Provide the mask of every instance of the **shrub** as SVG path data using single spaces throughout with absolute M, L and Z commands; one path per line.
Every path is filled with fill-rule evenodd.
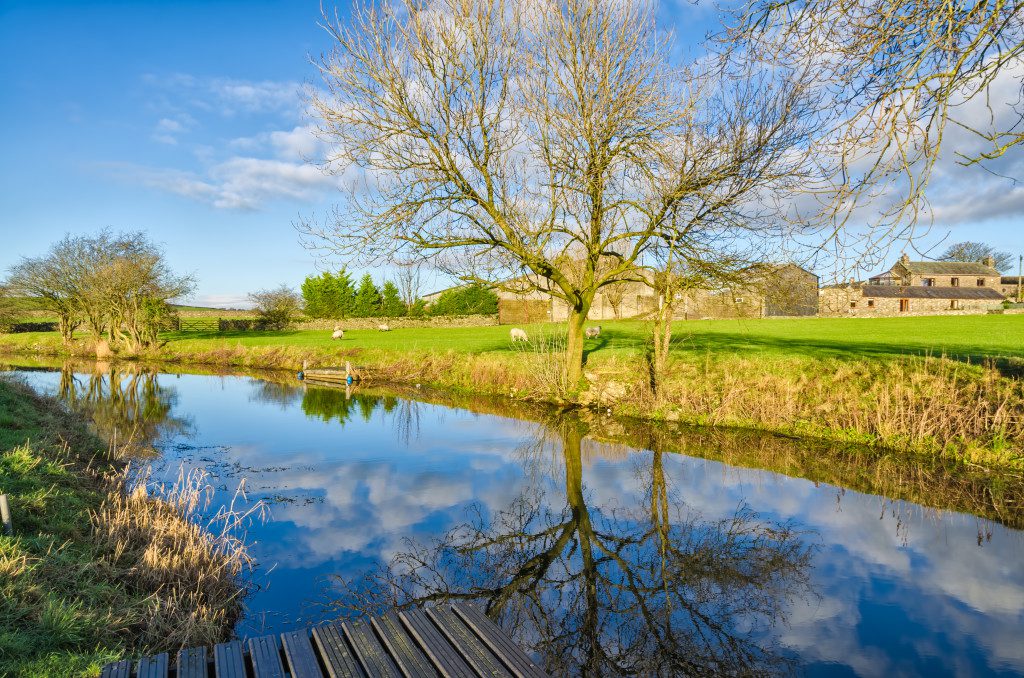
M 473 284 L 447 290 L 441 294 L 437 301 L 430 308 L 431 315 L 491 315 L 498 312 L 498 297 L 493 291 L 481 285 Z
M 255 309 L 265 327 L 269 329 L 283 329 L 288 326 L 294 316 L 298 314 L 301 309 L 301 301 L 299 296 L 284 284 L 275 289 L 259 291 L 249 295 L 249 299 L 254 303 Z

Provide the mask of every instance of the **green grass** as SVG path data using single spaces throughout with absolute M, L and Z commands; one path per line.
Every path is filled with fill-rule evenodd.
M 59 411 L 42 403 L 21 386 L 0 380 L 0 490 L 10 496 L 15 526 L 14 537 L 0 535 L 0 676 L 61 676 L 97 673 L 102 664 L 119 656 L 115 635 L 119 629 L 118 621 L 109 610 L 125 607 L 128 596 L 121 587 L 109 582 L 97 566 L 89 534 L 89 511 L 98 508 L 105 495 L 97 481 L 75 473 L 72 461 L 57 442 L 58 433 L 69 434 L 67 423 Z M 79 449 L 99 452 L 98 442 L 82 430 L 73 433 Z
M 674 324 L 673 351 L 680 357 L 697 354 L 724 354 L 856 358 L 931 354 L 975 361 L 987 358 L 1024 358 L 1024 315 L 982 315 L 891 318 L 829 318 L 681 321 Z M 328 330 L 290 330 L 261 332 L 169 333 L 164 336 L 173 347 L 183 352 L 216 344 L 250 347 L 281 346 L 318 349 L 378 349 L 386 351 L 448 351 L 467 354 L 510 353 L 520 349 L 509 343 L 509 326 L 483 326 L 475 327 L 399 328 L 386 333 L 373 330 L 347 330 L 344 340 L 332 341 Z M 641 352 L 651 327 L 642 321 L 601 321 L 602 335 L 585 343 L 588 357 L 632 356 Z M 17 351 L 52 342 L 57 338 L 54 333 L 26 333 L 0 337 L 0 350 Z M 558 324 L 523 325 L 533 339 L 543 334 L 553 335 L 563 331 Z
M 1024 358 L 1024 315 L 990 315 L 852 319 L 817 318 L 765 320 L 720 320 L 676 322 L 674 328 L 673 350 L 678 354 L 733 353 L 737 354 L 798 355 L 816 357 L 867 357 L 929 354 L 976 360 L 991 357 Z M 342 341 L 331 341 L 329 331 L 295 331 L 167 334 L 167 339 L 182 350 L 218 342 L 248 346 L 289 346 L 301 348 L 361 348 L 399 351 L 414 350 L 435 350 L 469 354 L 508 353 L 517 350 L 509 341 L 509 326 L 486 326 L 450 328 L 402 328 L 383 333 L 373 330 L 349 330 Z M 642 350 L 650 328 L 646 323 L 635 321 L 602 321 L 602 335 L 585 343 L 588 356 L 634 355 Z M 554 324 L 524 325 L 531 337 L 559 332 L 561 326 Z

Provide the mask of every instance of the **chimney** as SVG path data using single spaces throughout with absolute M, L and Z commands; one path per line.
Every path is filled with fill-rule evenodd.
M 910 263 L 910 261 L 909 256 L 905 253 L 903 253 L 900 258 L 899 262 L 904 265 L 906 265 Z
M 995 260 L 993 256 L 990 255 L 985 257 L 982 261 L 983 265 L 984 265 L 990 268 L 995 268 Z

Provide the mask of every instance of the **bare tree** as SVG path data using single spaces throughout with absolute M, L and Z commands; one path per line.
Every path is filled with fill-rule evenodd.
M 11 294 L 31 299 L 57 316 L 59 331 L 64 342 L 70 342 L 74 331 L 81 322 L 80 291 L 80 282 L 82 275 L 83 248 L 80 239 L 67 236 L 52 246 L 46 255 L 33 258 L 24 258 L 9 270 L 7 285 Z
M 170 269 L 161 250 L 141 232 L 115 234 L 106 230 L 92 236 L 66 236 L 41 257 L 24 259 L 10 270 L 9 285 L 17 293 L 36 300 L 58 315 L 60 333 L 69 342 L 76 326 L 83 321 L 96 339 L 106 335 L 112 341 L 117 341 L 131 351 L 155 344 L 160 323 L 169 311 L 167 301 L 189 293 L 194 285 L 193 277 L 176 275 Z
M 1024 7 L 1016 2 L 989 1 L 945 2 L 938 0 L 750 0 L 735 11 L 732 24 L 721 37 L 727 51 L 814 70 L 818 84 L 831 101 L 834 154 L 842 158 L 844 186 L 830 203 L 832 209 L 848 215 L 855 205 L 877 200 L 880 194 L 900 180 L 906 193 L 881 210 L 883 220 L 915 222 L 926 197 L 925 193 L 933 168 L 949 136 L 961 138 L 954 150 L 964 165 L 996 159 L 1024 141 L 1024 84 L 1021 58 L 1024 53 Z M 947 135 L 949 122 L 957 134 Z M 972 149 L 981 140 L 982 150 Z
M 400 295 L 408 313 L 416 302 L 420 297 L 421 281 L 421 267 L 419 263 L 414 262 L 401 265 L 396 276 Z
M 111 239 L 107 246 L 106 260 L 93 278 L 98 287 L 95 292 L 108 319 L 110 336 L 132 351 L 155 344 L 161 324 L 170 314 L 168 301 L 188 294 L 194 287 L 193 277 L 177 275 L 171 271 L 160 248 L 149 241 L 142 232 L 122 234 Z
M 328 219 L 298 225 L 311 241 L 367 262 L 419 256 L 465 280 L 490 283 L 510 281 L 548 293 L 569 308 L 565 369 L 570 384 L 581 376 L 584 323 L 599 290 L 634 277 L 655 244 L 742 240 L 749 247 L 782 241 L 795 225 L 821 235 L 820 225 L 782 218 L 787 195 L 815 186 L 831 173 L 814 150 L 821 102 L 811 99 L 803 70 L 735 59 L 678 63 L 664 35 L 657 30 L 651 3 L 615 3 L 596 0 L 537 0 L 525 4 L 506 0 L 405 0 L 358 5 L 347 22 L 326 20 L 336 46 L 320 63 L 328 93 L 312 97 L 322 136 L 335 150 L 328 165 L 334 172 L 362 171 L 366 183 L 353 188 Z
M 966 241 L 951 245 L 939 256 L 939 260 L 946 261 L 975 262 L 981 262 L 990 257 L 994 260 L 994 269 L 1003 272 L 1010 270 L 1014 263 L 1014 256 L 1008 252 L 997 250 L 992 246 L 985 243 Z

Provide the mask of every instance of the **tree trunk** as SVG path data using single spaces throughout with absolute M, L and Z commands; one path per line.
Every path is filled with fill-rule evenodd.
M 72 340 L 74 328 L 74 324 L 72 319 L 70 313 L 61 311 L 58 314 L 58 329 L 64 344 L 69 344 Z
M 584 334 L 587 317 L 589 310 L 589 305 L 585 305 L 581 309 L 570 308 L 568 319 L 566 352 L 565 357 L 565 369 L 566 387 L 571 390 L 577 385 L 582 375 Z
M 657 394 L 665 375 L 672 333 L 672 322 L 674 314 L 674 296 L 670 293 L 663 295 L 656 317 L 653 332 L 653 355 L 650 359 L 650 386 L 653 393 Z

